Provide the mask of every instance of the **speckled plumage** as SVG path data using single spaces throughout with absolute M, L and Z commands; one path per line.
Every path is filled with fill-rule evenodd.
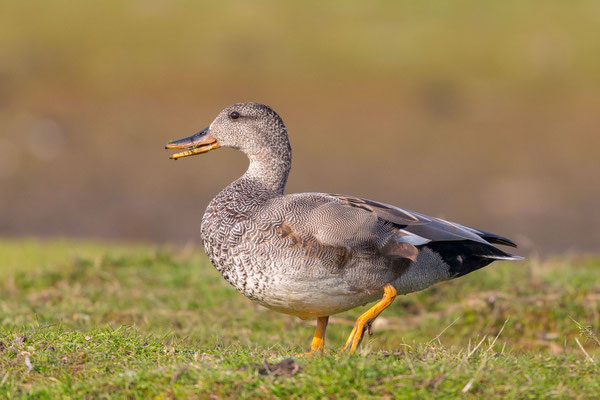
M 390 282 L 400 294 L 421 290 L 437 282 L 459 276 L 484 266 L 496 259 L 519 259 L 493 247 L 491 243 L 514 245 L 510 240 L 496 235 L 384 204 L 354 197 L 320 193 L 283 194 L 291 164 L 291 150 L 285 125 L 279 116 L 269 107 L 258 103 L 234 104 L 222 111 L 207 130 L 221 147 L 233 147 L 245 153 L 251 162 L 247 172 L 220 192 L 210 203 L 203 217 L 201 231 L 203 244 L 212 263 L 228 282 L 247 297 L 272 309 L 304 318 L 328 316 L 381 298 L 384 286 Z M 239 113 L 239 118 L 232 118 L 233 112 Z

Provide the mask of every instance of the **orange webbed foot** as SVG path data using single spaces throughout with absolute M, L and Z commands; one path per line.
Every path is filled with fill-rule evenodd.
M 372 335 L 372 324 L 373 322 L 381 312 L 391 304 L 396 296 L 396 290 L 392 285 L 388 284 L 384 288 L 384 295 L 382 299 L 366 312 L 358 318 L 344 346 L 340 349 L 340 353 L 348 350 L 350 355 L 353 353 L 361 342 L 365 331 Z

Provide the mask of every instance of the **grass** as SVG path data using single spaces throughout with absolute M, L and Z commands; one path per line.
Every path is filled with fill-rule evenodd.
M 600 323 L 600 261 L 596 258 L 555 259 L 543 262 L 499 263 L 465 277 L 409 296 L 399 297 L 374 325 L 374 335 L 364 342 L 354 357 L 335 355 L 363 307 L 332 317 L 327 335 L 328 355 L 308 359 L 292 355 L 308 349 L 315 321 L 303 321 L 263 309 L 237 293 L 215 271 L 199 249 L 66 241 L 2 240 L 0 248 L 0 398 L 322 398 L 442 398 L 462 396 L 466 398 L 595 398 L 600 391 L 600 344 L 596 333 Z M 291 356 L 287 369 L 278 363 Z

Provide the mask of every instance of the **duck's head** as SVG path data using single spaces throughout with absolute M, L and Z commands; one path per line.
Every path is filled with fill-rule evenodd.
M 170 156 L 171 160 L 199 154 L 221 147 L 230 147 L 242 151 L 252 159 L 269 155 L 274 156 L 278 153 L 290 151 L 286 128 L 280 116 L 268 106 L 258 103 L 238 103 L 223 109 L 209 126 L 201 131 L 187 138 L 171 141 L 166 145 L 166 149 L 179 149 L 184 150 Z

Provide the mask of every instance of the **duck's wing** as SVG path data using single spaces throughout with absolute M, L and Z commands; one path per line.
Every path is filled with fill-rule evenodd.
M 336 194 L 310 193 L 303 193 L 284 196 L 287 209 L 284 214 L 295 216 L 295 221 L 290 220 L 281 236 L 286 238 L 297 235 L 299 239 L 292 241 L 295 247 L 297 242 L 302 241 L 304 248 L 310 249 L 310 257 L 323 258 L 323 264 L 330 259 L 338 260 L 334 264 L 345 264 L 348 260 L 348 253 L 366 259 L 375 259 L 377 255 L 389 258 L 410 260 L 427 268 L 440 264 L 444 265 L 448 270 L 450 277 L 460 276 L 480 268 L 496 260 L 521 260 L 521 257 L 509 254 L 491 245 L 496 244 L 516 245 L 511 240 L 495 234 L 386 204 L 356 197 Z M 335 258 L 328 253 L 345 255 Z
M 410 226 L 406 226 L 400 230 L 406 233 L 418 244 L 425 244 L 434 242 L 457 241 L 462 241 L 467 240 L 487 245 L 496 244 L 504 245 L 512 247 L 517 247 L 516 243 L 505 237 L 492 233 L 453 222 L 438 218 L 426 216 L 413 212 L 414 214 L 427 218 L 431 221 L 426 225 Z
M 329 194 L 327 195 L 339 200 L 344 204 L 350 207 L 359 208 L 375 215 L 379 218 L 399 226 L 420 225 L 424 225 L 431 222 L 430 218 L 421 214 L 407 210 L 391 205 L 362 198 L 337 194 Z
M 408 243 L 420 250 L 431 250 L 440 255 L 445 263 L 449 265 L 458 276 L 488 264 L 494 260 L 522 260 L 522 257 L 510 254 L 496 248 L 493 244 L 517 247 L 516 243 L 505 237 L 489 232 L 445 220 L 387 204 L 354 197 L 331 194 L 349 206 L 362 208 L 375 214 L 379 218 L 395 225 L 397 234 L 397 241 Z
M 394 224 L 399 228 L 406 241 L 415 245 L 421 245 L 432 242 L 443 241 L 454 241 L 469 240 L 486 244 L 497 244 L 518 247 L 513 241 L 505 237 L 479 229 L 473 228 L 439 218 L 429 216 L 413 211 L 383 203 L 361 198 L 337 194 L 328 194 L 340 200 L 346 205 L 363 209 L 374 214 L 379 218 Z
M 430 223 L 428 219 L 389 205 L 355 197 L 320 193 L 297 193 L 284 196 L 282 206 L 274 206 L 278 210 L 283 209 L 285 231 L 282 236 L 289 237 L 297 234 L 298 240 L 304 240 L 304 247 L 320 248 L 324 254 L 326 249 L 347 249 L 354 255 L 364 258 L 380 256 L 405 259 L 415 261 L 419 251 L 415 245 L 402 239 L 398 227 Z M 269 213 L 277 212 L 270 208 Z

